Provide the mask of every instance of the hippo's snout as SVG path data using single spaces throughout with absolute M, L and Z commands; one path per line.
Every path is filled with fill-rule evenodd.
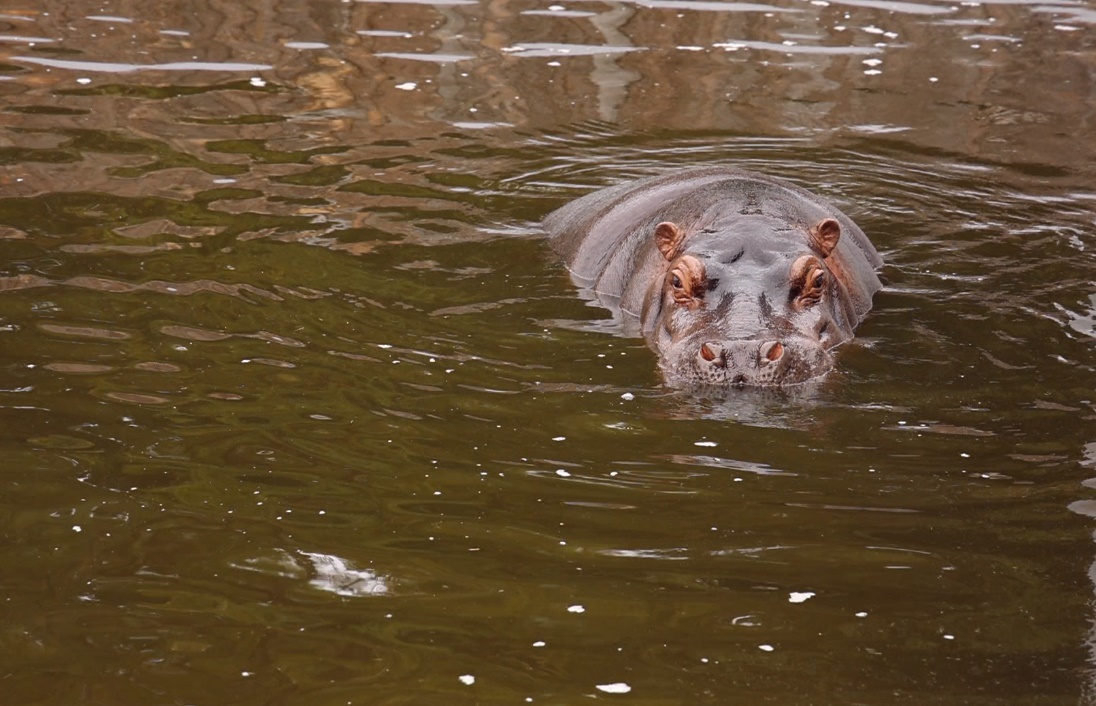
M 740 339 L 742 340 L 707 341 L 700 344 L 694 358 L 690 377 L 694 377 L 698 382 L 741 386 L 752 385 L 767 386 L 799 383 L 826 372 L 831 366 L 830 356 L 819 344 L 803 340 L 776 341 L 772 340 Z
M 702 344 L 699 349 L 699 367 L 714 368 L 715 377 L 723 378 L 732 384 L 774 384 L 779 381 L 786 347 L 779 341 L 736 340 L 724 342 L 709 341 Z

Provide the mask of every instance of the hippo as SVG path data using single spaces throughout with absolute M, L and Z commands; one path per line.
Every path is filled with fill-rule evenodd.
M 787 181 L 733 168 L 708 167 L 689 169 L 626 183 L 591 193 L 549 214 L 542 222 L 552 247 L 563 259 L 575 282 L 599 305 L 611 311 L 627 333 L 640 334 L 657 353 L 665 380 L 668 384 L 777 387 L 803 383 L 827 373 L 834 365 L 831 349 L 853 338 L 854 330 L 870 310 L 874 293 L 882 287 L 877 272 L 883 260 L 858 225 L 829 202 Z

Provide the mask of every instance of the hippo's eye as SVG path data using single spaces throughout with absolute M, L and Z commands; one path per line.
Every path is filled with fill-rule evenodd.
M 828 279 L 827 271 L 820 261 L 812 255 L 803 255 L 794 262 L 791 268 L 789 286 L 789 303 L 795 311 L 801 311 L 818 304 L 825 295 Z
M 669 274 L 668 281 L 670 285 L 670 293 L 674 301 L 682 305 L 689 305 L 694 299 L 691 290 L 691 282 L 685 272 L 675 269 Z
M 704 295 L 706 279 L 703 263 L 695 257 L 690 255 L 685 255 L 677 260 L 665 276 L 664 285 L 666 293 L 678 305 L 685 306 L 691 310 L 701 306 Z

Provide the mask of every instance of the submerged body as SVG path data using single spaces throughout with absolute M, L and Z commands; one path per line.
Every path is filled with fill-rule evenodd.
M 657 352 L 667 382 L 733 385 L 782 385 L 800 383 L 823 374 L 834 367 L 830 349 L 852 338 L 854 329 L 871 308 L 873 294 L 882 287 L 875 271 L 883 261 L 862 231 L 832 204 L 788 182 L 740 170 L 716 167 L 687 170 L 620 185 L 589 194 L 548 215 L 544 222 L 552 246 L 564 259 L 576 283 L 642 335 Z

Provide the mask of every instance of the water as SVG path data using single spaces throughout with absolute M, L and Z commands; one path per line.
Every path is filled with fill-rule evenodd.
M 198 1 L 187 6 L 14 0 L 0 9 L 0 506 L 0 670 L 5 704 L 571 704 L 591 699 L 636 704 L 1087 704 L 1096 702 L 1092 637 L 1096 295 L 1094 271 L 1093 7 L 1090 2 L 482 2 Z M 663 387 L 644 341 L 615 335 L 604 311 L 584 305 L 541 237 L 536 223 L 551 210 L 597 187 L 690 165 L 736 165 L 791 179 L 836 202 L 860 224 L 884 255 L 886 288 L 829 377 L 801 391 L 700 396 Z

